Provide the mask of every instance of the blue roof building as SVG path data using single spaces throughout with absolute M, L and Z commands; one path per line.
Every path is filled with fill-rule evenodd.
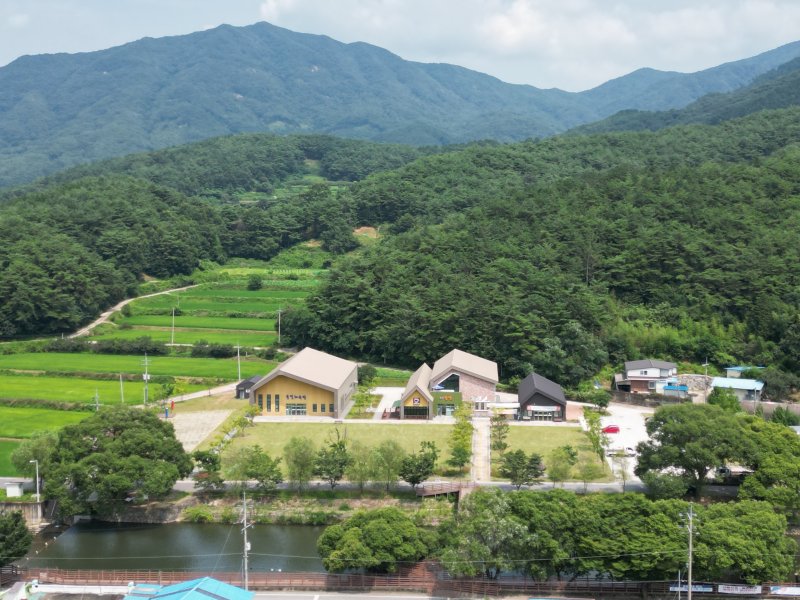
M 254 593 L 209 577 L 205 577 L 167 586 L 162 586 L 151 584 L 138 584 L 125 596 L 123 600 L 252 600 Z
M 764 382 L 752 379 L 736 378 L 714 377 L 711 384 L 711 388 L 720 388 L 727 389 L 734 393 L 740 401 L 746 400 L 751 401 L 756 401 L 760 400 L 762 391 L 764 387 Z

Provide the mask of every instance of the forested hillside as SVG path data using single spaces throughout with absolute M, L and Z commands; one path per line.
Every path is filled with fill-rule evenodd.
M 455 346 L 499 361 L 504 377 L 524 375 L 530 368 L 567 384 L 589 377 L 607 362 L 648 355 L 721 363 L 739 360 L 799 371 L 800 331 L 799 307 L 800 189 L 800 108 L 763 113 L 721 125 L 675 128 L 656 133 L 630 133 L 565 138 L 493 148 L 482 148 L 422 159 L 398 171 L 375 175 L 352 189 L 359 217 L 365 223 L 390 222 L 397 233 L 360 255 L 342 260 L 326 287 L 302 310 L 286 317 L 287 329 L 301 343 L 411 366 L 436 357 Z
M 754 113 L 761 110 L 777 109 L 800 105 L 800 59 L 795 59 L 759 77 L 751 84 L 741 89 L 725 94 L 712 94 L 703 97 L 683 108 L 657 112 L 626 110 L 601 121 L 576 128 L 573 133 L 585 134 L 614 131 L 627 131 L 656 130 L 676 125 L 696 123 L 713 124 Z
M 0 213 L 0 337 L 71 331 L 116 301 L 132 294 L 143 276 L 164 277 L 192 272 L 202 259 L 222 260 L 231 256 L 265 259 L 305 240 L 318 239 L 332 252 L 345 252 L 356 245 L 351 232 L 356 219 L 354 209 L 346 193 L 330 190 L 323 177 L 339 181 L 354 180 L 372 171 L 401 165 L 424 153 L 413 148 L 317 136 L 281 137 L 265 134 L 221 138 L 187 146 L 113 160 L 74 169 L 22 190 L 6 194 Z M 318 184 L 297 186 L 301 191 L 277 198 L 272 190 L 311 171 Z M 250 202 L 238 203 L 240 195 L 249 193 Z
M 689 74 L 644 69 L 579 94 L 504 83 L 491 76 L 448 64 L 424 64 L 405 60 L 381 48 L 362 43 L 344 44 L 325 36 L 301 34 L 264 23 L 243 27 L 224 26 L 184 36 L 141 40 L 114 48 L 91 53 L 25 56 L 0 69 L 0 187 L 24 183 L 71 165 L 241 132 L 326 133 L 353 138 L 424 145 L 458 143 L 482 139 L 509 141 L 556 134 L 581 124 L 602 119 L 622 109 L 658 110 L 681 107 L 705 94 L 735 90 L 765 72 L 800 55 L 800 43 L 789 44 L 754 57 Z

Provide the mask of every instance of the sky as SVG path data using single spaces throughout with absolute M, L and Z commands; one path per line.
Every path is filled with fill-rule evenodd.
M 363 41 L 383 47 L 408 60 L 452 63 L 492 75 L 508 82 L 575 91 L 585 90 L 642 67 L 691 72 L 748 57 L 800 39 L 800 0 L 0 0 L 0 66 L 26 54 L 93 51 L 148 37 L 184 34 L 224 24 L 247 25 L 261 20 L 296 31 L 326 35 L 343 42 Z

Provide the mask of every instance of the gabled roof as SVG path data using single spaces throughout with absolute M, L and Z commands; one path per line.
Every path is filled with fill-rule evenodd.
M 544 396 L 563 405 L 566 405 L 566 399 L 564 395 L 562 387 L 558 384 L 542 376 L 532 372 L 518 384 L 518 397 L 520 405 L 528 401 L 534 395 L 538 392 Z
M 417 388 L 423 396 L 427 399 L 430 404 L 434 401 L 433 397 L 429 390 L 432 370 L 426 363 L 423 363 L 412 375 L 409 380 L 402 395 L 403 400 Z
M 434 383 L 438 383 L 440 378 L 446 375 L 451 371 L 455 370 L 495 384 L 499 381 L 497 363 L 457 349 L 455 349 L 435 362 L 432 370 L 431 379 Z
M 252 600 L 254 593 L 222 582 L 209 577 L 204 577 L 167 586 L 162 586 L 146 584 L 137 585 L 129 594 L 125 596 L 125 600 Z
M 761 391 L 764 386 L 764 382 L 751 379 L 719 377 L 714 377 L 711 386 L 713 388 L 720 388 L 735 389 L 751 391 Z
M 255 375 L 238 383 L 236 389 L 249 388 L 260 379 L 264 376 L 261 375 Z
M 279 376 L 284 376 L 332 391 L 338 391 L 351 374 L 358 367 L 357 363 L 344 359 L 307 347 L 282 363 L 275 369 L 267 375 L 260 378 L 252 387 L 258 388 Z
M 677 367 L 676 363 L 661 360 L 651 359 L 642 359 L 644 360 L 625 361 L 625 368 L 626 372 L 632 370 L 638 370 L 651 368 L 666 369 L 676 369 Z

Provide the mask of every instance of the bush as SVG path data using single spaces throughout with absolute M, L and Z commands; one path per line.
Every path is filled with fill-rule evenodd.
M 642 481 L 647 487 L 646 495 L 652 499 L 672 499 L 681 498 L 686 495 L 689 486 L 685 479 L 677 475 L 662 474 L 650 471 L 641 476 Z
M 212 510 L 206 505 L 190 506 L 184 510 L 182 515 L 184 520 L 194 523 L 209 523 L 214 521 L 214 516 Z
M 194 344 L 191 350 L 191 357 L 208 358 L 229 358 L 237 355 L 235 347 L 229 344 L 216 344 L 204 343 L 202 344 L 198 342 Z
M 249 277 L 247 285 L 247 289 L 253 291 L 260 290 L 263 286 L 263 279 L 261 275 L 253 274 Z

